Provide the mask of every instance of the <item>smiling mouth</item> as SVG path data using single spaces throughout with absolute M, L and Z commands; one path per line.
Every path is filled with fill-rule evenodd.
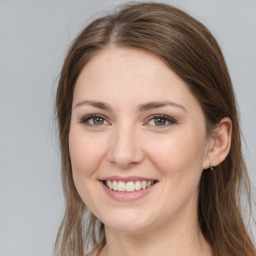
M 146 189 L 158 182 L 154 180 L 146 181 L 127 181 L 129 182 L 110 180 L 103 180 L 103 184 L 113 191 L 122 192 L 132 192 Z

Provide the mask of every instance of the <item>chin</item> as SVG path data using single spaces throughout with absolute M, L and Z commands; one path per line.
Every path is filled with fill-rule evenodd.
M 116 232 L 128 234 L 134 234 L 132 235 L 139 234 L 140 234 L 147 231 L 149 227 L 147 225 L 140 223 L 125 223 L 121 222 L 123 223 L 115 223 L 112 225 L 105 225 L 105 228 L 110 230 L 114 230 Z
M 102 221 L 104 224 L 106 229 L 113 230 L 117 232 L 125 233 L 130 234 L 138 234 L 144 232 L 149 229 L 153 222 L 152 218 L 149 217 L 151 216 L 145 216 L 145 212 L 138 213 L 130 212 L 129 213 L 123 214 L 114 215 L 107 217 L 106 215 L 105 217 Z

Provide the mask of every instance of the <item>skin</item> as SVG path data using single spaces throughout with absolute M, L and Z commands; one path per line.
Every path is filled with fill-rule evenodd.
M 139 50 L 111 47 L 101 51 L 85 65 L 79 76 L 75 86 L 69 140 L 70 153 L 74 180 L 78 192 L 85 203 L 98 219 L 104 223 L 107 243 L 100 255 L 116 256 L 121 255 L 146 256 L 161 255 L 176 256 L 211 255 L 211 249 L 203 237 L 199 228 L 197 218 L 198 185 L 203 169 L 209 168 L 211 162 L 217 164 L 223 160 L 229 149 L 229 137 L 231 126 L 228 120 L 223 121 L 219 128 L 220 136 L 215 138 L 207 135 L 204 114 L 198 102 L 189 90 L 186 84 L 157 57 L 149 53 Z M 122 177 L 137 176 L 149 178 L 158 181 L 147 195 L 134 201 L 116 201 L 106 193 L 100 180 L 108 176 L 118 176 Z M 173 103 L 148 109 L 138 109 L 141 104 L 152 102 L 168 102 Z M 172 121 L 164 120 L 158 120 L 154 115 L 160 114 L 170 117 Z M 91 104 L 92 101 L 107 104 L 108 108 L 103 109 L 101 104 Z M 93 114 L 101 114 L 100 119 L 94 118 L 85 118 Z

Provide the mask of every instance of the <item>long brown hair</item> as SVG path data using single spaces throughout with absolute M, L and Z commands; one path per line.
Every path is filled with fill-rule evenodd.
M 181 10 L 165 4 L 153 3 L 138 3 L 124 6 L 113 14 L 97 19 L 87 26 L 77 37 L 71 46 L 64 63 L 61 73 L 56 98 L 56 108 L 59 132 L 62 163 L 62 179 L 66 205 L 65 213 L 56 239 L 56 254 L 63 256 L 82 256 L 86 247 L 90 246 L 99 250 L 105 245 L 104 225 L 89 211 L 77 192 L 73 181 L 68 142 L 74 86 L 82 68 L 99 51 L 110 46 L 134 48 L 150 52 L 161 58 L 172 70 L 182 78 L 200 103 L 205 115 L 208 133 L 223 117 L 229 117 L 232 121 L 232 142 L 230 151 L 226 159 L 213 172 L 203 171 L 199 186 L 198 220 L 203 234 L 212 247 L 214 256 L 256 256 L 256 251 L 242 218 L 241 194 L 246 195 L 250 206 L 250 184 L 241 150 L 241 139 L 237 109 L 231 81 L 220 47 L 210 32 L 199 22 Z

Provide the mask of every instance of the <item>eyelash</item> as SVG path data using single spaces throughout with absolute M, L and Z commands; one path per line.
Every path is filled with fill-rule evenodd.
M 80 119 L 80 122 L 86 125 L 93 127 L 105 125 L 103 124 L 101 125 L 91 124 L 88 122 L 92 120 L 93 122 L 93 119 L 98 118 L 102 119 L 104 123 L 106 121 L 106 117 L 100 114 L 91 114 L 89 115 L 88 115 Z
M 154 126 L 161 129 L 162 128 L 164 128 L 176 123 L 176 120 L 175 119 L 165 115 L 159 114 L 157 115 L 153 115 L 148 118 L 146 123 L 150 123 L 148 122 L 156 120 L 155 121 L 157 120 L 155 119 L 160 119 L 165 120 L 163 121 L 170 123 L 168 124 L 161 125 L 159 126 L 154 123 L 156 125 L 152 125 Z
M 151 126 L 155 126 L 157 128 L 162 128 L 167 127 L 171 125 L 176 123 L 176 121 L 175 119 L 165 115 L 159 114 L 155 115 L 153 115 L 147 118 L 146 124 L 147 123 L 148 125 L 150 121 L 154 121 L 154 123 L 155 125 L 151 125 Z M 103 122 L 107 122 L 109 123 L 106 118 L 106 117 L 100 114 L 90 114 L 80 119 L 80 122 L 88 126 L 95 127 L 100 127 L 107 124 L 98 124 L 100 125 L 94 124 L 92 124 L 88 123 L 92 120 L 93 122 L 93 119 L 98 118 L 102 119 Z M 163 125 L 157 125 L 156 126 L 155 121 L 158 119 L 162 119 L 164 122 L 168 122 L 168 124 L 164 123 Z

